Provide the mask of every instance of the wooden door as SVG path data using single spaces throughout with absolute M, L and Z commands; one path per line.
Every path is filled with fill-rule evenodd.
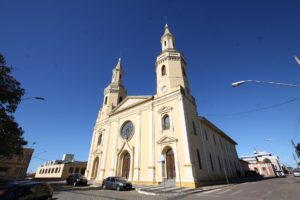
M 124 155 L 123 159 L 122 172 L 122 177 L 128 178 L 129 177 L 130 163 L 130 155 L 128 152 Z
M 94 161 L 93 166 L 91 178 L 93 179 L 97 177 L 98 167 L 99 162 L 99 158 L 97 157 Z
M 167 175 L 167 179 L 172 179 L 176 178 L 175 165 L 174 154 L 172 149 L 169 149 L 166 153 L 166 167 Z

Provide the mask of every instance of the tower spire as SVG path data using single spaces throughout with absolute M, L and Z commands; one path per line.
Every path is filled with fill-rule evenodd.
M 118 62 L 115 68 L 117 69 L 121 69 L 122 68 L 121 65 L 121 57 L 119 57 Z
M 168 24 L 166 22 L 165 27 L 164 33 L 161 38 L 162 51 L 169 49 L 175 49 L 175 45 L 174 47 L 175 42 L 175 38 L 174 36 L 170 31 Z
M 118 62 L 115 67 L 112 71 L 112 79 L 110 84 L 105 88 L 104 93 L 104 98 L 103 105 L 101 113 L 102 113 L 101 116 L 106 117 L 112 110 L 114 108 L 126 97 L 126 90 L 122 83 L 122 79 L 124 74 L 124 72 L 121 66 L 121 57 L 120 59 L 119 57 Z

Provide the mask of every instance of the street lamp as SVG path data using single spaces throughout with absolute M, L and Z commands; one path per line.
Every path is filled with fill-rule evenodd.
M 42 97 L 36 96 L 38 97 L 30 97 L 22 98 L 21 100 L 35 99 L 38 100 L 46 100 L 44 99 L 46 98 Z
M 230 85 L 232 85 L 232 87 L 237 87 L 248 82 L 260 83 L 264 83 L 269 84 L 278 85 L 292 87 L 300 87 L 300 85 L 295 84 L 283 83 L 274 82 L 268 81 L 250 80 L 242 80 L 240 81 L 234 82 Z

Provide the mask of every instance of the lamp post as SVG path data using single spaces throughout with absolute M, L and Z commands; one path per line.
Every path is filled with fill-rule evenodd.
M 35 99 L 38 100 L 46 100 L 44 99 L 46 98 L 37 96 L 35 97 L 27 97 L 20 99 L 23 100 Z
M 300 85 L 298 84 L 283 83 L 268 81 L 252 80 L 239 80 L 241 81 L 234 82 L 230 85 L 232 85 L 232 87 L 237 87 L 248 82 L 260 83 L 267 84 L 277 85 L 281 86 L 294 87 L 300 87 Z M 294 57 L 298 64 L 300 65 L 300 60 L 296 56 Z M 297 150 L 294 144 L 293 144 L 295 149 L 297 152 Z M 293 141 L 291 142 L 293 143 Z M 294 154 L 293 155 L 294 157 Z
M 248 82 L 260 83 L 269 84 L 284 86 L 293 87 L 300 87 L 300 85 L 294 84 L 284 83 L 274 82 L 268 81 L 252 80 L 243 80 L 235 82 L 234 81 L 231 85 L 233 86 L 231 87 L 237 87 Z

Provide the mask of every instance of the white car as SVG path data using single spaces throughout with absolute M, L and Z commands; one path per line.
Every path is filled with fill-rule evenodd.
M 293 173 L 294 177 L 300 177 L 300 171 L 294 171 Z

